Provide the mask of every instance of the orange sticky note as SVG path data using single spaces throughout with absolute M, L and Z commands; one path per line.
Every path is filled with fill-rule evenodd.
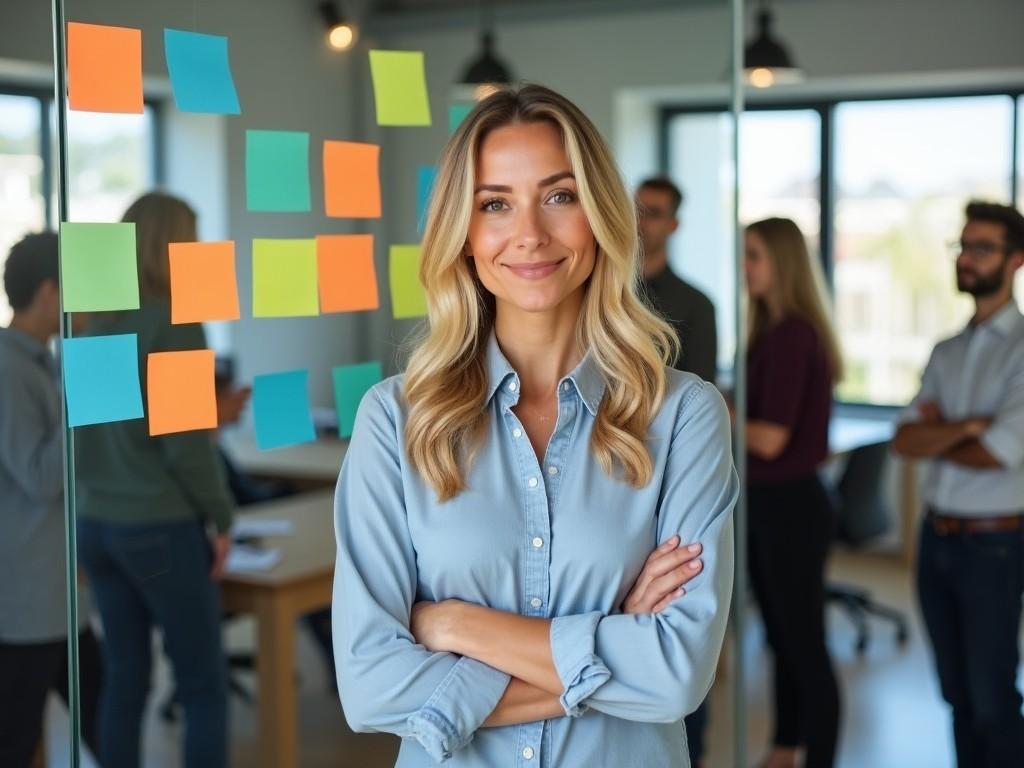
M 322 312 L 347 312 L 373 310 L 380 308 L 373 250 L 373 235 L 357 235 L 326 235 L 316 237 L 320 307 Z
M 215 354 L 213 350 L 191 350 L 184 351 L 149 353 L 147 363 L 147 384 L 149 432 L 151 436 L 194 430 L 213 429 L 218 426 L 214 372 Z
M 71 110 L 122 113 L 143 113 L 142 57 L 142 34 L 141 29 L 69 22 L 67 27 L 68 98 Z
M 381 196 L 379 174 L 379 161 L 380 149 L 379 145 L 340 141 L 324 141 L 323 162 L 326 215 L 333 217 L 364 218 L 379 218 L 381 214 Z
M 231 241 L 218 242 L 186 242 L 169 244 L 169 255 L 171 298 L 171 323 L 176 324 L 239 319 L 240 315 L 235 263 L 235 244 Z

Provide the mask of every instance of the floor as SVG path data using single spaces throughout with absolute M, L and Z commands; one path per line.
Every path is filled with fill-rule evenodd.
M 839 768 L 953 768 L 948 716 L 940 698 L 914 603 L 908 571 L 892 556 L 837 553 L 831 561 L 831 578 L 871 589 L 875 597 L 906 613 L 912 625 L 908 646 L 899 649 L 889 628 L 876 623 L 870 647 L 862 658 L 855 653 L 853 628 L 835 608 L 829 614 L 830 645 L 842 680 L 844 715 Z M 302 765 L 311 768 L 373 768 L 393 765 L 397 742 L 391 735 L 355 735 L 347 729 L 334 695 L 327 688 L 325 670 L 315 645 L 303 626 L 299 631 L 297 675 L 300 690 Z M 742 646 L 748 671 L 747 696 L 747 765 L 753 766 L 764 753 L 770 730 L 768 674 L 761 628 L 755 614 L 744 636 Z M 732 697 L 733 678 L 726 664 L 712 692 L 708 768 L 733 768 Z M 161 722 L 152 700 L 145 722 L 144 768 L 175 768 L 181 764 L 180 727 Z M 257 765 L 254 709 L 233 696 L 232 709 L 233 766 Z M 48 717 L 49 766 L 67 765 L 67 718 L 58 703 L 51 702 Z M 227 634 L 230 647 L 244 647 L 253 638 L 253 627 L 245 621 L 236 621 Z M 162 700 L 168 688 L 168 670 L 164 665 L 156 671 L 156 698 Z

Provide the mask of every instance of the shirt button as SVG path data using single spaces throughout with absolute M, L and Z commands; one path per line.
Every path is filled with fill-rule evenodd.
M 522 433 L 521 429 L 517 428 L 514 428 L 513 432 L 513 436 L 518 439 L 522 437 Z
M 540 608 L 542 605 L 542 599 L 534 597 L 536 598 L 531 599 L 530 604 L 533 608 Z
M 517 384 L 515 381 L 511 381 L 508 385 L 508 390 L 512 392 L 515 392 L 517 388 Z
M 558 468 L 555 466 L 549 466 L 548 471 L 549 475 L 553 476 L 558 474 Z
M 534 548 L 541 548 L 543 545 L 543 541 L 540 537 L 536 537 L 532 539 L 532 544 Z
M 531 760 L 534 756 L 534 750 L 530 747 L 525 747 L 522 753 L 523 757 L 527 760 Z
M 563 391 L 569 391 L 569 390 L 571 386 L 570 382 L 567 381 L 563 383 L 562 387 Z
M 536 477 L 530 477 L 527 482 L 528 486 L 531 488 L 536 488 L 538 484 L 538 481 Z

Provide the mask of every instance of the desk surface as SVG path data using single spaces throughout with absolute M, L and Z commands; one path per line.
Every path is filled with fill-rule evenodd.
M 333 571 L 336 553 L 333 520 L 333 491 L 325 490 L 312 492 L 242 508 L 237 514 L 245 519 L 270 519 L 291 521 L 293 528 L 291 535 L 266 537 L 260 541 L 262 546 L 278 549 L 282 556 L 278 564 L 268 571 L 225 574 L 224 583 L 271 588 L 277 588 Z
M 238 430 L 228 430 L 221 438 L 222 445 L 238 468 L 245 473 L 257 476 L 318 481 L 333 483 L 337 479 L 347 447 L 348 441 L 332 438 L 321 438 L 313 442 L 264 451 L 258 448 L 252 433 Z

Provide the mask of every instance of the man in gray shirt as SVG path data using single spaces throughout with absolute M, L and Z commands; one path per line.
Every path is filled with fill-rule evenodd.
M 29 235 L 12 248 L 4 272 L 4 286 L 14 315 L 9 328 L 0 328 L 0 733 L 0 766 L 28 766 L 39 741 L 45 697 L 64 665 L 67 631 L 63 496 L 63 459 L 61 406 L 54 360 L 45 345 L 59 330 L 58 251 L 56 234 Z
M 668 265 L 667 239 L 679 228 L 678 212 L 683 200 L 682 192 L 670 180 L 663 178 L 650 178 L 641 183 L 636 192 L 640 235 L 643 248 L 643 272 L 647 294 L 655 307 L 675 327 L 682 345 L 682 352 L 676 363 L 678 369 L 691 372 L 710 382 L 715 383 L 717 367 L 717 336 L 714 306 L 705 294 L 673 273 Z
M 957 246 L 956 274 L 959 291 L 972 295 L 976 312 L 965 330 L 936 346 L 922 377 L 920 393 L 903 414 L 893 447 L 904 456 L 926 460 L 925 494 L 926 516 L 922 526 L 917 579 L 923 617 L 932 643 L 942 695 L 951 707 L 957 760 L 959 766 L 1024 766 L 1024 719 L 1021 714 L 1022 697 L 1016 686 L 1022 590 L 1024 586 L 1024 318 L 1013 300 L 1013 277 L 1024 262 L 1024 217 L 1011 206 L 972 202 L 966 209 L 966 223 Z

